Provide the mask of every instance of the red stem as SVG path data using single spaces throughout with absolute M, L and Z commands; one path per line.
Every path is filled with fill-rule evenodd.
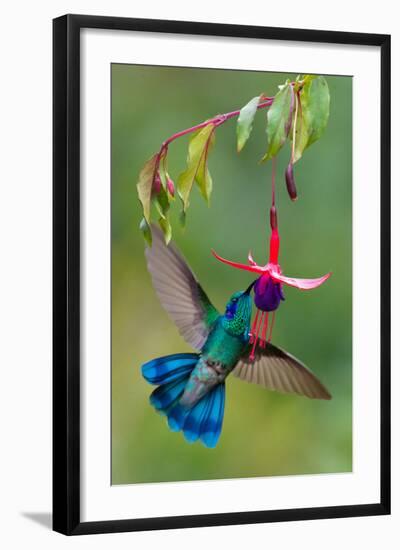
M 271 235 L 270 238 L 270 249 L 269 262 L 276 264 L 278 263 L 279 251 L 280 240 L 279 236 L 278 227 L 277 212 L 275 204 L 275 186 L 276 164 L 276 157 L 273 157 L 272 162 L 272 194 L 270 214 Z
M 173 141 L 178 138 L 193 132 L 211 124 L 214 124 L 215 127 L 219 126 L 228 120 L 237 116 L 240 114 L 240 110 L 236 110 L 222 115 L 217 115 L 213 118 L 196 125 L 190 128 L 186 129 L 174 134 L 166 140 L 164 142 L 161 147 L 161 149 L 166 147 Z M 273 103 L 273 98 L 269 98 L 268 100 L 258 105 L 256 109 L 261 109 L 269 106 Z
M 171 136 L 163 142 L 157 156 L 154 173 L 153 180 L 156 175 L 159 168 L 160 160 L 164 152 L 166 154 L 170 143 L 179 138 L 203 128 L 210 124 L 214 124 L 215 128 L 223 124 L 228 120 L 237 116 L 240 114 L 240 109 L 231 112 L 216 116 L 208 120 L 196 125 L 176 133 Z M 257 106 L 257 109 L 261 109 L 270 106 L 273 102 L 274 98 L 272 97 L 270 98 L 265 98 L 265 100 Z
M 276 157 L 273 157 L 272 160 L 272 202 L 271 206 L 274 207 L 275 207 L 275 184 L 276 166 Z

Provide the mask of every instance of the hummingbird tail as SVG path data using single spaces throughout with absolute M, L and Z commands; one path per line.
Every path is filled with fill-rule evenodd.
M 158 386 L 150 396 L 150 404 L 161 414 L 166 416 L 182 395 L 188 380 L 199 359 L 199 355 L 192 353 L 181 353 L 157 358 L 142 365 L 142 375 L 150 384 L 154 384 Z
M 146 381 L 158 386 L 152 393 L 149 401 L 160 414 L 167 416 L 169 428 L 173 431 L 182 431 L 185 438 L 188 442 L 193 442 L 199 439 L 208 447 L 215 447 L 218 441 L 221 432 L 224 413 L 225 395 L 225 384 L 223 383 L 217 385 L 211 390 L 192 407 L 183 405 L 179 402 L 191 373 L 198 362 L 199 355 L 191 353 L 181 353 L 158 358 L 142 365 L 142 374 Z
M 225 383 L 223 382 L 218 384 L 211 390 L 192 407 L 188 407 L 183 405 L 178 402 L 172 407 L 168 413 L 168 425 L 172 431 L 183 431 L 184 438 L 190 443 L 200 439 L 206 447 L 213 448 L 217 445 L 222 428 L 224 414 L 225 396 Z
M 143 377 L 151 384 L 162 385 L 175 381 L 183 377 L 188 377 L 194 368 L 199 358 L 199 354 L 189 353 L 180 353 L 161 357 L 154 359 L 142 365 L 141 369 Z

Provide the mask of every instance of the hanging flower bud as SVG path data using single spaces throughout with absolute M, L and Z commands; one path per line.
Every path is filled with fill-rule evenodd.
M 162 182 L 161 184 L 161 180 L 159 172 L 157 172 L 153 181 L 153 185 L 152 190 L 154 194 L 158 195 L 160 193 Z
M 292 201 L 296 201 L 298 197 L 297 196 L 297 192 L 294 178 L 293 169 L 293 164 L 290 162 L 285 172 L 285 177 L 287 189 L 289 195 Z
M 175 194 L 175 188 L 174 183 L 172 179 L 168 177 L 166 184 L 168 191 L 173 198 Z

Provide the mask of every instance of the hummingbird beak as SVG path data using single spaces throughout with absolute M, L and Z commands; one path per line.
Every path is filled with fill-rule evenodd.
M 249 286 L 244 292 L 244 294 L 245 294 L 249 295 L 256 281 L 253 281 Z

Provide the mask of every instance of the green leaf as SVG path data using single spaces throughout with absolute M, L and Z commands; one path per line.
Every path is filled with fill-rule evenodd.
M 170 241 L 172 236 L 172 230 L 170 222 L 168 217 L 161 217 L 159 220 L 159 224 L 162 230 L 164 235 L 165 242 L 167 245 Z
M 165 169 L 165 165 L 161 158 L 159 166 L 159 173 L 162 185 L 165 190 L 166 188 L 167 174 Z
M 186 224 L 186 215 L 185 211 L 182 210 L 179 216 L 179 222 L 182 228 L 185 228 Z
M 287 136 L 287 125 L 290 113 L 291 95 L 291 87 L 289 83 L 281 86 L 279 91 L 276 95 L 272 104 L 268 111 L 267 120 L 267 133 L 269 142 L 267 152 L 261 160 L 262 162 L 272 158 L 276 155 L 285 143 Z
M 328 85 L 324 77 L 322 76 L 306 75 L 304 78 L 304 84 L 300 94 L 303 113 L 308 129 L 309 136 L 307 146 L 308 147 L 320 138 L 327 125 L 329 117 L 330 97 Z
M 293 125 L 292 140 L 294 140 L 294 153 L 292 159 L 293 163 L 297 162 L 301 157 L 304 151 L 308 145 L 309 139 L 309 127 L 308 122 L 305 116 L 304 109 L 302 104 L 296 95 L 296 103 L 295 120 Z
M 156 164 L 157 154 L 155 154 L 146 162 L 141 170 L 137 184 L 137 188 L 138 196 L 143 208 L 143 213 L 144 217 L 149 224 L 150 222 L 150 213 L 151 201 L 152 187 L 155 168 Z
M 170 207 L 169 196 L 166 190 L 163 186 L 161 186 L 160 191 L 157 195 L 155 199 L 155 205 L 159 213 L 162 218 L 165 218 L 168 212 Z
M 257 111 L 257 107 L 262 96 L 258 96 L 251 99 L 241 110 L 237 122 L 236 130 L 237 134 L 237 151 L 238 153 L 242 150 L 248 139 L 251 133 L 254 118 Z
M 210 198 L 212 190 L 212 179 L 207 165 L 209 153 L 214 145 L 215 141 L 215 132 L 213 131 L 210 135 L 206 144 L 204 148 L 196 174 L 195 179 L 199 187 L 201 193 L 209 206 L 210 203 Z
M 140 223 L 140 230 L 141 230 L 146 241 L 151 248 L 152 245 L 152 234 L 150 225 L 148 223 L 145 218 L 143 218 Z
M 177 184 L 178 188 L 178 191 L 183 203 L 183 211 L 186 212 L 189 205 L 189 196 L 198 170 L 201 162 L 204 149 L 214 129 L 214 124 L 209 124 L 195 134 L 194 134 L 189 143 L 187 162 L 187 169 L 179 176 Z
M 209 171 L 207 166 L 206 155 L 204 154 L 200 162 L 199 168 L 196 174 L 196 181 L 198 184 L 200 191 L 209 206 L 210 201 L 210 197 L 212 190 L 212 179 Z

